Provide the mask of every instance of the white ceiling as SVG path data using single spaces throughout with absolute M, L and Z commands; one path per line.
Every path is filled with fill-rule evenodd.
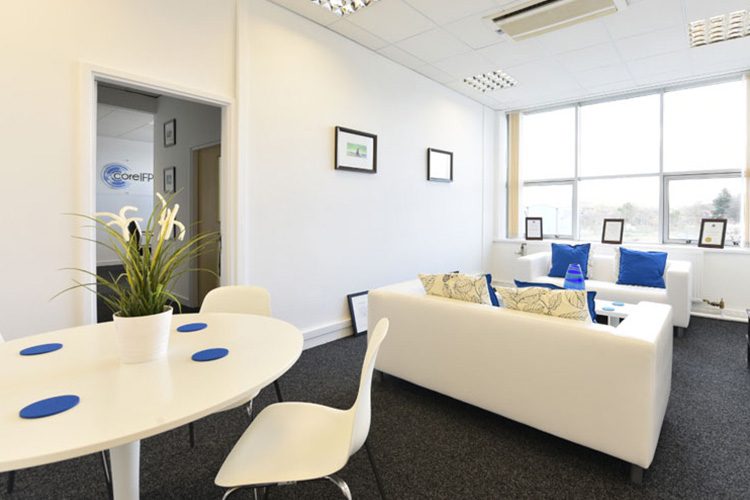
M 144 142 L 153 142 L 154 134 L 154 114 L 117 107 L 106 104 L 99 103 L 97 109 L 97 135 L 102 136 Z
M 687 31 L 688 21 L 750 8 L 750 0 L 629 0 L 629 7 L 618 13 L 520 42 L 504 40 L 482 18 L 494 14 L 519 0 L 381 0 L 345 18 L 340 18 L 307 0 L 270 0 L 430 78 L 495 109 L 504 110 L 528 108 L 658 86 L 750 69 L 750 37 L 689 49 Z M 501 68 L 519 81 L 518 86 L 482 94 L 463 83 L 463 78 Z

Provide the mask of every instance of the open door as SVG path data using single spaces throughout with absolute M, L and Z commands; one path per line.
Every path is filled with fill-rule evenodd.
M 220 188 L 219 184 L 220 174 L 219 170 L 221 151 L 221 145 L 215 145 L 193 151 L 196 158 L 197 216 L 197 231 L 201 233 L 210 232 L 220 232 L 220 205 L 219 196 Z M 220 259 L 220 250 L 221 238 L 216 247 L 207 251 L 198 257 L 197 267 L 213 271 L 216 275 L 206 272 L 197 273 L 198 283 L 198 304 L 202 303 L 204 297 L 211 290 L 219 286 L 221 270 Z

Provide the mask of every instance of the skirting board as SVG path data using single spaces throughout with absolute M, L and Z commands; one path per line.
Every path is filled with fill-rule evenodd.
M 352 335 L 351 320 L 343 320 L 331 324 L 304 331 L 303 333 L 304 341 L 304 349 L 308 349 L 317 346 Z

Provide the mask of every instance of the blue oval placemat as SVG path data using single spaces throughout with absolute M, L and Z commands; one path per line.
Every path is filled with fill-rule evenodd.
M 188 323 L 190 324 L 185 324 L 178 327 L 177 331 L 182 333 L 198 331 L 207 328 L 208 325 L 205 323 Z
M 75 395 L 63 395 L 53 397 L 38 401 L 27 406 L 20 410 L 19 414 L 20 418 L 29 419 L 41 418 L 58 414 L 68 410 L 76 406 L 81 399 Z
M 225 348 L 211 348 L 194 353 L 191 358 L 193 361 L 202 362 L 216 360 L 224 357 L 228 355 L 229 350 Z
M 603 307 L 603 310 L 606 311 L 615 311 L 615 308 L 611 307 Z
M 19 352 L 20 355 L 27 356 L 31 356 L 36 355 L 43 354 L 56 351 L 62 348 L 64 344 L 58 343 L 48 343 L 29 347 L 24 349 Z
M 615 306 L 624 306 L 624 303 L 622 302 L 613 302 L 612 304 Z

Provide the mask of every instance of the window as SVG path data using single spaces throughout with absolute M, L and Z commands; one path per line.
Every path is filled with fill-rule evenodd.
M 747 81 L 736 79 L 703 86 L 662 91 L 646 95 L 578 105 L 549 111 L 521 115 L 519 175 L 522 181 L 520 227 L 527 216 L 543 217 L 544 236 L 599 241 L 604 218 L 625 218 L 624 242 L 698 243 L 701 218 L 724 218 L 728 219 L 726 245 L 740 244 L 743 237 L 742 213 L 747 127 Z
M 572 223 L 573 217 L 573 186 L 571 182 L 565 184 L 555 184 L 533 185 L 528 187 L 523 190 L 522 212 L 524 217 L 543 217 L 543 233 L 548 236 L 573 238 L 573 227 Z

